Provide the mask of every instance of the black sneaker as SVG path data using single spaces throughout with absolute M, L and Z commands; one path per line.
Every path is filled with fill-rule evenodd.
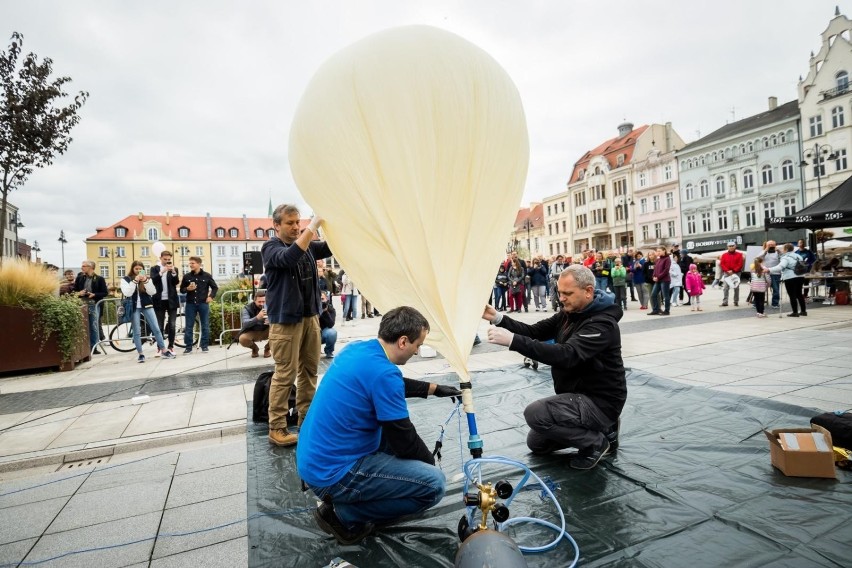
M 605 435 L 610 446 L 609 450 L 611 453 L 616 451 L 619 446 L 620 416 L 615 424 L 607 431 L 604 432 Z
M 788 316 L 786 317 L 799 317 L 799 314 L 797 313 L 791 313 L 786 315 Z
M 588 470 L 593 469 L 604 456 L 609 454 L 611 449 L 608 439 L 605 436 L 602 445 L 583 452 L 571 460 L 570 465 L 571 468 L 581 470 Z
M 371 533 L 374 527 L 372 523 L 367 523 L 356 528 L 351 531 L 345 528 L 338 518 L 334 511 L 333 506 L 323 502 L 314 510 L 313 515 L 319 527 L 325 532 L 335 537 L 338 542 L 343 545 L 350 545 L 359 542 Z

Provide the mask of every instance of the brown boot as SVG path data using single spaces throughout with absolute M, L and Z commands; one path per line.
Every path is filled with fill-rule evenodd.
M 253 358 L 255 358 L 259 357 L 259 348 L 255 345 L 250 349 L 252 349 L 251 356 Z
M 280 447 L 290 447 L 296 445 L 298 441 L 298 434 L 289 432 L 287 429 L 269 429 L 269 441 L 273 444 Z
M 263 353 L 264 358 L 268 358 L 271 357 L 271 348 L 269 344 L 267 343 L 264 350 L 264 355 Z

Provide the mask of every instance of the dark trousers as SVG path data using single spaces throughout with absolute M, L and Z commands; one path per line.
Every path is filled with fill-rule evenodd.
M 766 292 L 752 292 L 754 306 L 758 314 L 763 314 L 765 309 L 765 302 Z
M 168 303 L 160 302 L 154 309 L 159 327 L 167 338 L 167 346 L 170 350 L 174 347 L 176 327 L 176 317 L 177 309 L 168 307 Z M 168 328 L 164 327 L 165 315 L 168 315 Z
M 785 288 L 789 296 L 793 313 L 807 313 L 805 301 L 802 291 L 804 282 L 804 277 L 796 277 L 784 281 Z
M 545 398 L 535 401 L 525 408 L 524 417 L 530 429 L 527 438 L 527 444 L 532 453 L 543 454 L 571 447 L 577 448 L 581 452 L 587 451 L 601 444 L 604 438 L 604 432 L 614 424 L 585 394 L 566 393 Z
M 613 290 L 615 297 L 615 303 L 621 307 L 626 309 L 627 305 L 626 292 L 626 286 L 613 286 Z
M 629 289 L 631 301 L 636 301 L 634 288 L 634 284 L 632 278 L 628 278 L 627 282 L 627 286 Z

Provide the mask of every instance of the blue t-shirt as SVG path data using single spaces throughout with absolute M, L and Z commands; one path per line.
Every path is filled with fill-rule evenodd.
M 398 367 L 389 361 L 379 341 L 375 339 L 350 344 L 338 354 L 322 379 L 300 431 L 296 453 L 299 474 L 304 481 L 316 487 L 327 487 L 339 481 L 357 460 L 378 450 L 381 439 L 380 421 L 393 421 L 408 417 L 402 374 Z

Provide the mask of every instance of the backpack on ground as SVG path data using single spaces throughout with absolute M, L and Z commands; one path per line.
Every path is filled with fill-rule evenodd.
M 255 423 L 268 423 L 269 391 L 271 381 L 274 371 L 265 371 L 259 375 L 255 383 L 253 399 L 253 413 L 252 418 Z M 287 426 L 295 426 L 298 421 L 298 412 L 296 409 L 296 391 L 295 386 L 291 388 L 288 403 Z
M 852 449 L 852 413 L 846 412 L 832 412 L 822 414 L 812 418 L 809 422 L 823 427 L 831 433 L 832 441 L 833 445 L 847 449 Z

